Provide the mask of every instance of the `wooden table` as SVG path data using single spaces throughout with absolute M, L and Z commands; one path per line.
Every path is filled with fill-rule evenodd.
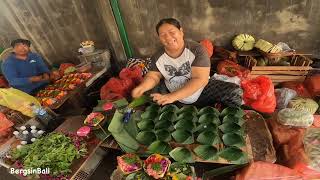
M 247 152 L 249 156 L 251 156 L 253 161 L 264 161 L 274 163 L 276 160 L 276 152 L 273 145 L 273 142 L 271 134 L 265 121 L 261 115 L 260 116 L 260 117 L 254 120 L 246 120 L 246 123 L 244 124 L 247 134 L 246 138 L 247 146 Z M 117 142 L 111 135 L 109 138 L 104 141 L 101 145 L 103 147 L 113 149 L 122 150 L 121 149 L 117 143 Z M 251 112 L 253 111 L 249 111 L 247 112 Z M 226 162 L 222 162 L 220 163 L 224 163 Z
M 48 107 L 53 110 L 55 110 L 61 107 L 66 101 L 70 100 L 73 101 L 69 104 L 73 104 L 75 105 L 79 104 L 79 100 L 80 101 L 82 100 L 81 97 L 83 94 L 86 88 L 90 86 L 93 82 L 105 73 L 107 72 L 107 69 L 105 68 L 101 69 L 91 69 L 93 70 L 89 73 L 92 73 L 92 76 L 84 82 L 77 86 L 74 90 L 68 91 L 68 94 L 63 97 L 55 103 L 49 106 Z M 72 98 L 75 97 L 74 99 Z M 78 102 L 74 102 L 77 101 L 78 101 Z M 81 104 L 81 101 L 80 103 Z
M 87 156 L 79 159 L 74 160 L 71 167 L 72 172 L 69 177 L 71 178 L 69 179 L 74 179 L 77 174 L 81 170 L 94 154 L 96 150 L 101 146 L 102 141 L 97 138 L 94 135 L 87 143 L 88 152 Z M 73 116 L 69 117 L 66 117 L 66 120 L 53 132 L 63 132 L 76 133 L 76 132 L 79 128 L 83 126 L 83 122 L 86 117 L 84 116 Z M 9 146 L 14 147 L 18 144 L 19 144 L 19 142 L 16 138 L 12 137 L 14 138 L 10 139 L 10 144 L 8 144 Z M 22 180 L 26 180 L 27 178 L 17 175 L 12 174 L 17 178 Z M 8 169 L 12 167 L 5 164 L 0 164 Z
M 101 145 L 102 141 L 95 137 L 94 137 L 90 139 L 87 146 L 88 150 L 88 154 L 86 157 L 75 160 L 74 161 L 72 167 L 71 166 L 72 173 L 69 177 L 71 178 L 69 179 L 74 179 L 74 178 L 77 174 L 91 157 L 92 157 L 95 152 L 99 147 Z M 74 116 L 67 118 L 64 123 L 63 123 L 54 131 L 57 132 L 67 132 L 76 133 L 76 132 L 79 128 L 83 126 L 83 122 L 86 117 L 84 116 Z

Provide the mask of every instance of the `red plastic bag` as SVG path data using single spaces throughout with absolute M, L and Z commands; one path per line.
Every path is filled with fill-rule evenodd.
M 134 67 L 126 68 L 122 69 L 119 74 L 120 79 L 130 79 L 135 83 L 133 84 L 138 85 L 143 79 L 142 74 L 142 70 L 141 68 L 137 66 L 132 66 Z
M 250 71 L 247 69 L 232 61 L 228 60 L 223 60 L 225 61 L 222 61 L 218 64 L 217 69 L 218 74 L 221 74 L 226 75 L 230 77 L 238 76 L 240 79 L 244 79 L 245 78 L 249 75 Z
M 120 99 L 127 96 L 129 92 L 133 89 L 134 85 L 132 80 L 130 79 L 126 79 L 110 78 L 110 80 L 102 87 L 100 91 L 100 95 L 101 99 L 106 99 L 115 100 Z
M 283 82 L 281 83 L 281 87 L 286 88 L 292 89 L 296 91 L 298 95 L 298 96 L 303 97 L 310 98 L 312 97 L 310 93 L 309 93 L 307 89 L 302 82 L 299 82 L 289 81 L 287 82 Z
M 241 170 L 241 172 L 236 175 L 236 180 L 261 180 L 265 179 L 288 180 L 299 180 L 303 179 L 301 175 L 299 173 L 292 169 L 276 164 L 269 163 L 267 162 L 258 161 L 252 163 L 248 166 L 245 168 Z
M 254 109 L 261 112 L 266 113 L 271 113 L 275 111 L 276 105 L 276 99 L 274 91 L 274 86 L 270 78 L 269 78 L 265 76 L 258 76 L 257 78 L 250 80 L 243 80 L 241 83 L 241 88 L 242 86 L 244 92 L 243 94 L 243 98 L 246 105 L 250 106 Z
M 214 47 L 212 43 L 209 39 L 205 39 L 201 41 L 200 42 L 200 43 L 206 50 L 208 54 L 209 58 L 213 55 L 213 53 Z

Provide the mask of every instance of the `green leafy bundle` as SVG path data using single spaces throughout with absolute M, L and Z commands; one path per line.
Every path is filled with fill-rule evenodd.
M 36 140 L 34 143 L 26 145 L 19 149 L 14 149 L 11 153 L 12 158 L 21 162 L 25 169 L 32 168 L 43 168 L 41 169 L 50 168 L 50 175 L 55 176 L 61 175 L 65 175 L 71 172 L 72 161 L 86 155 L 87 151 L 86 144 L 85 142 L 76 142 L 71 138 L 63 134 L 57 133 L 53 133 Z

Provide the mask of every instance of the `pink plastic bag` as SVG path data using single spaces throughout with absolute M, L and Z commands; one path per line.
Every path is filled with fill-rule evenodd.
M 245 104 L 252 107 L 254 109 L 261 112 L 266 113 L 271 113 L 275 111 L 276 105 L 276 99 L 274 91 L 274 87 L 272 83 L 271 79 L 265 76 L 260 76 L 256 78 L 251 80 L 243 80 L 241 83 L 241 88 L 242 86 L 244 92 L 243 97 Z

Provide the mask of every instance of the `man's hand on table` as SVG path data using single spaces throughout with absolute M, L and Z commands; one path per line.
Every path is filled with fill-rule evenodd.
M 49 81 L 49 79 L 50 79 L 48 74 L 46 73 L 44 73 L 44 74 L 36 76 L 33 76 L 29 78 L 29 81 L 32 82 L 38 82 L 45 81 Z

